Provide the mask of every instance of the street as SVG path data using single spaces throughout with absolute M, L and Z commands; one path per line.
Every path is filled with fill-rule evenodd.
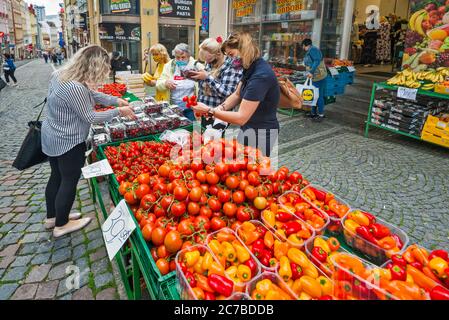
M 447 149 L 372 128 L 368 139 L 363 136 L 364 123 L 368 109 L 372 81 L 357 76 L 355 84 L 348 87 L 345 95 L 337 97 L 337 103 L 327 106 L 324 122 L 315 123 L 304 117 L 302 113 L 294 117 L 278 114 L 281 125 L 279 152 L 280 164 L 299 171 L 311 182 L 323 186 L 345 200 L 354 208 L 364 209 L 404 230 L 409 236 L 412 243 L 417 242 L 428 249 L 439 248 L 449 250 L 449 218 L 447 211 L 449 188 L 449 158 Z M 51 232 L 45 230 L 42 223 L 45 217 L 45 204 L 44 193 L 50 170 L 48 162 L 21 172 L 10 166 L 27 132 L 27 122 L 35 119 L 40 110 L 31 108 L 45 98 L 49 79 L 53 69 L 40 58 L 19 66 L 16 72 L 19 87 L 7 87 L 0 92 L 0 124 L 2 135 L 0 146 L 0 299 L 118 299 L 124 297 L 121 281 L 107 257 L 100 228 L 99 209 L 94 205 L 86 180 L 80 180 L 74 211 L 78 210 L 95 219 L 86 229 L 57 240 L 52 239 Z M 67 285 L 71 274 L 66 267 L 74 265 L 81 269 L 80 289 L 74 289 Z

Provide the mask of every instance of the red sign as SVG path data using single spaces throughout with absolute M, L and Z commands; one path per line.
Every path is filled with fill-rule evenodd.
M 0 32 L 0 37 L 3 38 L 4 36 L 4 32 Z

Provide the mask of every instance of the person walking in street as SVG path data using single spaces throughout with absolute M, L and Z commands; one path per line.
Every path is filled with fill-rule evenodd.
M 10 82 L 10 77 L 13 81 L 12 87 L 13 86 L 17 86 L 17 79 L 15 78 L 15 74 L 16 66 L 10 54 L 6 53 L 4 55 L 4 59 L 3 66 L 2 66 L 5 77 L 6 82 L 9 86 Z
M 312 105 L 311 112 L 308 116 L 315 121 L 321 121 L 324 117 L 324 80 L 327 76 L 327 71 L 324 62 L 322 53 L 318 47 L 312 45 L 312 39 L 304 39 L 302 43 L 302 48 L 306 53 L 304 59 L 304 63 L 306 67 L 307 73 L 307 77 L 312 79 L 313 86 L 317 87 L 319 90 L 319 96 L 316 107 Z
M 197 94 L 197 83 L 186 76 L 185 71 L 195 69 L 199 70 L 204 69 L 204 66 L 198 62 L 191 56 L 191 52 L 189 46 L 184 43 L 179 43 L 174 49 L 172 53 L 174 58 L 165 65 L 162 74 L 156 84 L 156 89 L 162 91 L 169 91 L 169 100 L 171 104 L 175 104 L 182 107 L 184 116 L 194 122 L 195 118 L 192 110 L 186 107 L 186 103 L 182 100 L 186 96 L 191 96 Z
M 47 214 L 45 225 L 48 229 L 54 227 L 53 234 L 56 238 L 83 228 L 90 222 L 90 218 L 82 218 L 80 213 L 70 213 L 75 198 L 77 184 L 81 174 L 81 170 L 85 162 L 86 142 L 91 124 L 109 121 L 118 115 L 135 120 L 136 116 L 125 100 L 100 93 L 94 90 L 100 85 L 106 82 L 109 76 L 110 66 L 110 59 L 107 51 L 97 45 L 91 45 L 78 51 L 72 59 L 64 67 L 54 72 L 50 80 L 47 101 L 47 116 L 43 122 L 41 131 L 42 135 L 42 150 L 49 158 L 51 169 L 51 175 L 45 191 Z M 110 105 L 115 105 L 119 108 L 103 112 L 95 112 L 94 108 L 95 104 Z
M 59 52 L 58 50 L 56 54 L 57 60 L 59 65 L 62 65 L 62 62 L 64 58 L 63 52 L 60 49 Z
M 55 66 L 57 65 L 57 56 L 55 51 L 52 51 L 51 56 L 52 61 Z
M 229 123 L 239 125 L 241 129 L 237 140 L 242 144 L 254 147 L 259 148 L 266 157 L 270 155 L 278 136 L 279 124 L 277 117 L 277 110 L 280 98 L 280 89 L 278 81 L 274 72 L 271 67 L 261 56 L 260 49 L 249 33 L 243 32 L 237 32 L 230 35 L 228 39 L 223 43 L 221 51 L 233 59 L 233 66 L 236 68 L 243 68 L 243 76 L 241 81 L 238 86 L 236 91 L 217 107 L 213 108 L 200 102 L 193 108 L 195 112 L 216 118 Z M 238 112 L 229 111 L 240 104 Z
M 161 44 L 154 44 L 149 50 L 149 54 L 152 56 L 147 59 L 153 59 L 156 63 L 156 69 L 154 74 L 148 79 L 152 79 L 146 82 L 146 84 L 152 87 L 156 87 L 157 81 L 160 77 L 164 69 L 164 66 L 169 62 L 170 58 L 166 47 Z M 169 101 L 169 90 L 159 90 L 157 87 L 156 90 L 155 101 Z
M 48 53 L 44 51 L 43 53 L 43 57 L 45 61 L 45 63 L 48 63 Z
M 225 56 L 221 50 L 222 39 L 208 38 L 202 42 L 199 48 L 199 58 L 206 63 L 204 70 L 193 72 L 191 78 L 195 80 L 199 80 L 199 84 L 198 101 L 213 108 L 217 107 L 225 101 L 236 89 L 242 77 L 243 72 L 243 68 L 235 68 L 232 63 L 232 58 Z M 207 128 L 208 126 L 218 130 L 225 130 L 229 124 L 223 122 L 215 123 L 216 121 L 212 118 L 208 118 L 202 117 L 202 127 Z

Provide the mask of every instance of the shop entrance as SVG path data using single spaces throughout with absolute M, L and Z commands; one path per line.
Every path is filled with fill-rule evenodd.
M 140 70 L 140 61 L 139 57 L 140 53 L 140 45 L 138 42 L 134 41 L 111 42 L 108 41 L 102 41 L 102 46 L 109 52 L 117 51 L 121 53 L 123 57 L 127 58 L 131 61 L 132 70 Z
M 195 31 L 194 27 L 187 26 L 173 25 L 159 25 L 159 42 L 164 45 L 167 49 L 170 56 L 172 57 L 172 51 L 178 43 L 184 43 L 188 44 L 192 52 L 192 56 L 194 56 L 194 50 L 195 48 L 194 43 L 195 35 Z

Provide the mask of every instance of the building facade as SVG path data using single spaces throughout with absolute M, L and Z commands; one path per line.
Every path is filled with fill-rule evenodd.
M 36 6 L 38 5 L 34 6 L 36 12 L 37 20 L 38 22 L 47 20 L 46 19 L 46 11 L 44 6 Z
M 11 13 L 9 4 L 7 0 L 0 0 L 0 54 L 3 53 L 8 52 L 9 48 L 10 31 L 9 26 L 9 21 Z

